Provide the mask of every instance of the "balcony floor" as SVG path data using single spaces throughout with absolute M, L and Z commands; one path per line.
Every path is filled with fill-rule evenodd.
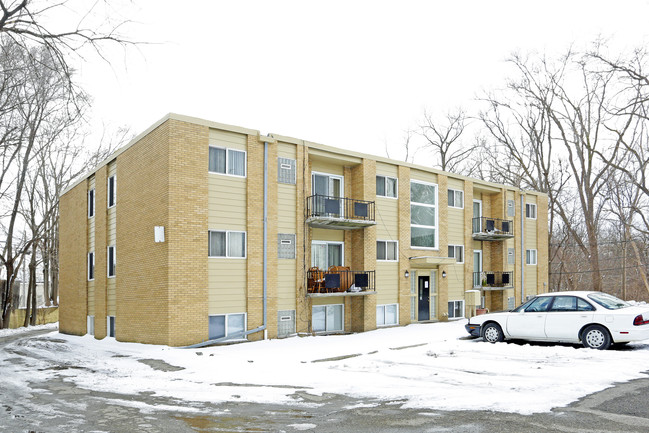
M 361 220 L 329 217 L 312 216 L 306 219 L 306 223 L 310 226 L 316 228 L 334 229 L 345 230 L 359 229 L 373 226 L 377 224 L 376 221 Z
M 344 296 L 342 297 L 355 296 L 363 296 L 372 295 L 378 293 L 375 291 L 363 291 L 359 292 L 346 292 L 324 293 L 307 293 L 307 297 L 313 297 L 311 298 L 321 297 L 325 298 L 326 297 L 339 297 Z
M 513 234 L 505 233 L 495 233 L 497 232 L 491 233 L 482 232 L 478 233 L 473 233 L 472 236 L 474 240 L 483 241 L 497 241 L 510 239 L 515 237 Z

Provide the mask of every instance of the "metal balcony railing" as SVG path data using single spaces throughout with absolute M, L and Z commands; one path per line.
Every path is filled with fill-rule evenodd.
M 359 200 L 342 197 L 338 197 L 319 195 L 313 195 L 306 198 L 306 221 L 310 226 L 319 227 L 348 229 L 368 227 L 376 224 L 375 217 L 375 202 L 371 201 Z
M 513 276 L 513 272 L 509 271 L 506 272 L 496 271 L 473 272 L 473 284 L 474 288 L 493 289 L 501 289 L 514 287 Z
M 472 219 L 472 225 L 473 239 L 478 240 L 502 240 L 512 238 L 514 237 L 514 232 L 513 221 L 487 217 L 477 217 Z
M 375 292 L 375 271 L 364 271 L 350 270 L 343 267 L 331 267 L 328 271 L 324 271 L 317 268 L 310 268 L 307 273 L 307 291 L 311 294 L 340 293 L 348 293 Z

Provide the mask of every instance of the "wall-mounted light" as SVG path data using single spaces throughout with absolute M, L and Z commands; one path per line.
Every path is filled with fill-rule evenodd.
M 442 278 L 446 278 L 446 271 L 443 271 L 442 274 Z
M 407 269 L 404 274 L 405 279 L 406 278 L 409 278 L 409 272 Z

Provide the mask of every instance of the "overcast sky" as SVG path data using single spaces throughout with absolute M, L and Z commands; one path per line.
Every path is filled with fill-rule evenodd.
M 564 51 L 572 44 L 579 48 L 604 35 L 616 49 L 631 49 L 649 42 L 649 0 L 619 1 L 373 1 L 185 1 L 137 0 L 123 14 L 134 23 L 125 28 L 130 39 L 155 42 L 129 51 L 109 50 L 111 65 L 91 57 L 80 69 L 82 83 L 94 99 L 93 119 L 112 125 L 129 125 L 137 134 L 170 111 L 183 114 L 289 136 L 338 147 L 384 156 L 386 142 L 395 158 L 406 129 L 416 127 L 424 109 L 440 113 L 457 106 L 471 107 L 482 90 L 502 86 L 509 69 L 504 59 L 514 51 L 535 51 L 552 56 Z

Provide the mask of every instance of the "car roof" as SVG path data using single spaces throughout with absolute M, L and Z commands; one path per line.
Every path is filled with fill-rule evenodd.
M 542 296 L 586 296 L 590 294 L 602 293 L 603 292 L 591 291 L 562 291 L 560 292 L 551 292 L 539 294 L 537 296 L 541 297 Z

